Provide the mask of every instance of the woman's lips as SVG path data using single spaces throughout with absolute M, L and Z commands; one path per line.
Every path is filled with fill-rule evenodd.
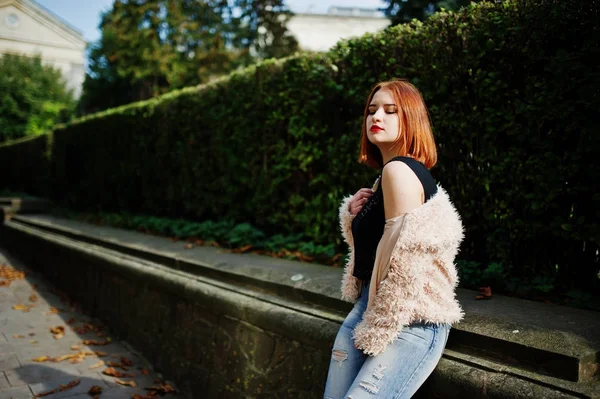
M 369 129 L 373 132 L 376 132 L 384 130 L 381 127 L 377 126 L 373 126 Z

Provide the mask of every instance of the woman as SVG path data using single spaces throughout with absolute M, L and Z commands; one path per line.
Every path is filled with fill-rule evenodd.
M 355 304 L 339 330 L 334 344 L 324 397 L 328 399 L 393 398 L 410 398 L 431 373 L 439 361 L 446 343 L 451 324 L 460 320 L 463 314 L 454 292 L 458 278 L 453 262 L 464 234 L 460 218 L 444 190 L 435 184 L 429 170 L 437 162 L 437 154 L 426 107 L 419 91 L 407 81 L 396 80 L 377 84 L 369 96 L 365 108 L 359 161 L 383 171 L 372 189 L 364 188 L 342 202 L 340 209 L 340 223 L 343 235 L 350 248 L 349 258 L 342 281 L 342 298 Z

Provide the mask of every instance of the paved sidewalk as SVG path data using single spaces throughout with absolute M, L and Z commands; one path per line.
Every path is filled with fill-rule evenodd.
M 88 316 L 64 295 L 58 291 L 39 274 L 29 269 L 0 248 L 0 399 L 29 399 L 56 389 L 56 393 L 38 397 L 49 398 L 89 399 L 96 396 L 88 393 L 93 386 L 101 388 L 99 399 L 131 398 L 138 394 L 142 398 L 182 398 L 174 392 L 159 395 L 175 385 L 164 382 L 161 375 L 153 371 L 151 365 L 130 347 L 127 343 L 113 339 L 109 330 L 98 321 Z M 134 375 L 117 377 L 106 375 L 112 372 Z M 145 389 L 153 387 L 160 388 L 155 394 Z M 24 276 L 18 272 L 23 270 Z

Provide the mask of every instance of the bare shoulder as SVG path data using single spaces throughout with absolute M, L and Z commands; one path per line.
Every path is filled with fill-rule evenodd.
M 423 203 L 424 197 L 424 193 L 422 185 L 419 179 L 409 166 L 402 162 L 393 161 L 385 165 L 382 172 L 382 186 L 384 195 L 385 217 L 388 219 L 407 213 L 418 207 Z

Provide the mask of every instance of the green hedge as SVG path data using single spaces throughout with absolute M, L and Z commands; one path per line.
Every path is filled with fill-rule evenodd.
M 37 166 L 46 151 L 52 152 L 49 180 L 41 185 L 28 170 L 18 169 L 5 188 L 41 191 L 73 209 L 125 212 L 202 220 L 227 220 L 250 223 L 268 233 L 301 234 L 317 243 L 341 243 L 337 226 L 337 206 L 342 196 L 372 183 L 377 172 L 356 163 L 362 111 L 368 91 L 377 81 L 406 76 L 422 90 L 430 110 L 439 151 L 439 164 L 431 172 L 451 194 L 464 220 L 467 232 L 460 257 L 484 265 L 501 263 L 506 279 L 542 277 L 563 290 L 575 288 L 599 293 L 599 161 L 595 155 L 600 151 L 597 116 L 600 75 L 594 61 L 599 54 L 598 2 L 511 0 L 500 3 L 475 3 L 457 13 L 437 13 L 424 24 L 416 22 L 341 43 L 324 55 L 299 55 L 279 61 L 268 61 L 207 85 L 171 93 L 160 98 L 115 109 L 77 121 L 54 131 L 50 147 L 35 153 L 30 142 L 0 147 L 0 165 L 5 170 L 22 158 L 31 156 Z

